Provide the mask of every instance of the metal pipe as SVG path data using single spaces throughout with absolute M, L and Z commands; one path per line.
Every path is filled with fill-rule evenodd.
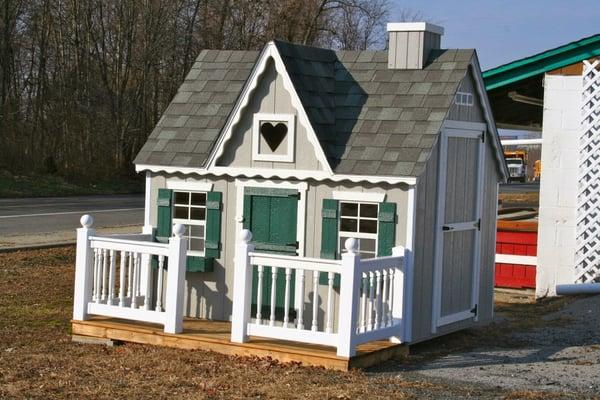
M 562 284 L 556 286 L 556 295 L 566 295 L 589 294 L 600 294 L 600 283 L 588 283 L 586 284 Z

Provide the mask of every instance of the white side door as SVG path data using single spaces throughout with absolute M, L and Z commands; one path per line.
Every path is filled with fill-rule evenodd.
M 435 254 L 432 320 L 432 332 L 436 333 L 439 327 L 467 319 L 477 319 L 477 305 L 479 296 L 480 264 L 482 197 L 484 175 L 485 139 L 486 128 L 484 124 L 462 122 L 448 122 L 442 132 L 440 146 Z

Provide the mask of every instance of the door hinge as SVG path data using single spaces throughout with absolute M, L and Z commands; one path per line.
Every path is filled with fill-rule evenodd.
M 477 229 L 479 232 L 481 229 L 481 219 L 478 219 L 476 223 L 474 225 Z
M 485 143 L 485 132 L 483 132 L 481 136 L 481 139 L 482 143 Z
M 454 229 L 453 227 L 447 225 L 443 225 L 442 228 L 443 231 L 450 231 Z
M 475 315 L 477 315 L 478 311 L 478 306 L 477 304 L 469 311 Z

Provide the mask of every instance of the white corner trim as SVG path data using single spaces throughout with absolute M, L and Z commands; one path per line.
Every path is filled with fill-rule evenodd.
M 402 316 L 404 336 L 404 342 L 412 342 L 413 305 L 414 287 L 414 244 L 416 217 L 416 199 L 417 193 L 416 186 L 412 186 L 408 188 L 406 239 L 405 247 L 408 258 L 405 262 L 403 297 L 403 307 Z
M 323 168 L 332 176 L 333 173 L 304 108 L 295 89 L 279 53 L 274 43 L 270 41 L 263 50 L 234 107 L 227 121 L 223 130 L 223 134 L 220 136 L 214 149 L 209 156 L 207 163 L 207 169 L 211 172 L 217 160 L 223 153 L 226 144 L 233 135 L 233 127 L 240 121 L 243 109 L 247 106 L 251 98 L 252 93 L 259 83 L 259 79 L 265 70 L 268 62 L 269 58 L 273 59 L 277 71 L 282 77 L 284 87 L 290 95 L 292 104 L 297 111 L 299 122 L 306 128 L 308 140 L 313 144 L 316 156 Z
M 324 171 L 281 169 L 242 168 L 220 167 L 213 167 L 210 171 L 204 168 L 184 167 L 154 165 L 142 164 L 135 164 L 136 172 L 146 171 L 157 172 L 163 172 L 169 174 L 180 174 L 189 175 L 194 174 L 200 176 L 212 175 L 217 176 L 226 176 L 236 178 L 288 179 L 324 181 L 340 182 L 347 181 L 354 183 L 366 182 L 375 184 L 379 183 L 415 185 L 417 181 L 417 177 L 407 176 L 385 176 L 330 174 Z
M 207 182 L 201 182 L 189 180 L 168 179 L 166 183 L 167 188 L 174 190 L 197 191 L 208 192 L 212 191 L 213 187 L 213 183 Z
M 295 114 L 255 113 L 253 117 L 252 136 L 252 159 L 258 161 L 290 162 L 294 162 L 295 130 Z M 260 124 L 262 121 L 285 122 L 288 130 L 286 135 L 287 145 L 287 149 L 285 154 L 260 154 Z
M 386 192 L 368 192 L 346 191 L 333 191 L 332 196 L 334 200 L 351 201 L 378 202 L 379 203 L 385 201 L 386 196 Z
M 152 176 L 150 171 L 146 171 L 145 178 L 145 194 L 144 217 L 144 229 L 150 229 L 147 227 L 151 227 L 151 214 L 150 216 L 151 208 L 151 184 Z

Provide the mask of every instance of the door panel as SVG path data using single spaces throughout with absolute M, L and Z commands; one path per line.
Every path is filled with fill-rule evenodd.
M 248 226 L 253 235 L 252 242 L 255 246 L 256 251 L 268 253 L 297 255 L 297 214 L 298 200 L 297 196 L 273 196 L 253 194 L 245 197 L 245 201 L 250 201 L 251 206 L 244 209 L 250 212 L 245 218 L 249 218 Z M 261 311 L 263 318 L 269 318 L 270 314 L 272 278 L 272 270 L 270 266 L 263 266 L 262 304 Z M 284 313 L 285 289 L 285 268 L 279 268 L 276 277 L 276 318 L 280 320 Z M 258 291 L 258 267 L 253 265 L 252 300 L 252 315 L 256 314 L 256 298 Z M 295 274 L 293 270 L 290 282 L 290 318 L 294 318 Z
M 440 182 L 438 200 L 438 232 L 436 246 L 435 284 L 433 322 L 433 333 L 440 326 L 475 317 L 478 298 L 479 272 L 480 264 L 478 257 L 480 242 L 481 194 L 483 187 L 483 168 L 484 144 L 482 140 L 483 131 L 471 130 L 445 129 L 441 137 L 439 177 Z

